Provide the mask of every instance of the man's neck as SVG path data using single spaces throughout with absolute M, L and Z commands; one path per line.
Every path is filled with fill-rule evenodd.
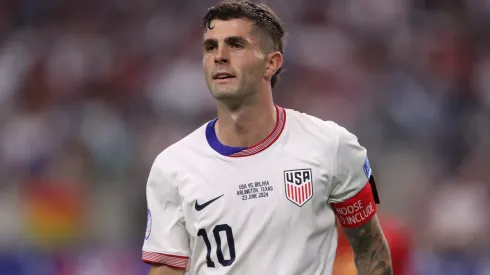
M 257 102 L 257 104 L 245 105 L 233 110 L 231 110 L 224 105 L 218 103 L 218 121 L 216 122 L 215 129 L 216 134 L 221 143 L 228 146 L 237 147 L 247 147 L 255 145 L 263 140 L 273 131 L 276 124 L 277 118 L 276 109 L 271 99 Z

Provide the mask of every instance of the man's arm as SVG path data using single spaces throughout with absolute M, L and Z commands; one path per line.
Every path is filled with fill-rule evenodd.
M 184 275 L 185 273 L 185 271 L 184 270 L 172 268 L 165 265 L 152 265 L 149 272 L 149 275 Z
M 355 262 L 357 269 L 359 275 L 393 275 L 390 251 L 388 245 L 380 226 L 377 216 L 375 215 L 367 223 L 355 228 L 343 228 L 346 234 L 349 242 L 352 246 L 355 258 Z
M 190 240 L 185 225 L 185 220 L 180 195 L 174 178 L 169 179 L 164 169 L 170 169 L 169 161 L 173 159 L 164 154 L 163 152 L 155 160 L 150 171 L 147 183 L 146 195 L 148 207 L 147 216 L 147 227 L 142 250 L 142 260 L 151 265 L 149 275 L 183 275 L 185 270 L 188 268 L 190 251 L 189 244 Z

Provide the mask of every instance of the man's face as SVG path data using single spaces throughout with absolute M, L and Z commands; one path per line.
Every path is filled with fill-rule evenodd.
M 210 25 L 212 29 L 207 29 L 204 35 L 203 50 L 204 50 L 203 61 L 204 72 L 208 88 L 214 97 L 219 100 L 226 100 L 243 98 L 250 94 L 258 90 L 259 84 L 263 81 L 266 68 L 265 54 L 261 50 L 259 46 L 258 35 L 254 35 L 252 23 L 246 19 L 233 19 L 228 21 L 218 20 L 213 20 Z

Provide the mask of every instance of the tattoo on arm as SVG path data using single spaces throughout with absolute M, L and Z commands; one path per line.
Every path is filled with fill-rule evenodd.
M 391 258 L 389 248 L 380 226 L 377 216 L 374 216 L 372 219 L 363 225 L 356 228 L 344 228 L 344 232 L 345 232 L 354 252 L 355 262 L 359 275 L 393 275 Z

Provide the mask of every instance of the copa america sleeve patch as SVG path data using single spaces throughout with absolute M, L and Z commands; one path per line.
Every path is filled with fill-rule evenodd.
M 372 169 L 371 169 L 369 160 L 367 157 L 363 165 L 363 169 L 365 174 L 368 179 L 370 179 L 372 173 Z
M 147 225 L 146 229 L 145 240 L 148 240 L 150 236 L 151 232 L 152 222 L 151 212 L 148 208 L 147 215 Z
M 345 201 L 338 203 L 333 203 L 331 204 L 337 216 L 339 221 L 343 227 L 350 228 L 354 228 L 360 226 L 364 224 L 372 218 L 376 213 L 376 204 L 373 196 L 373 192 L 371 186 L 368 182 L 362 190 L 357 194 L 353 197 Z

